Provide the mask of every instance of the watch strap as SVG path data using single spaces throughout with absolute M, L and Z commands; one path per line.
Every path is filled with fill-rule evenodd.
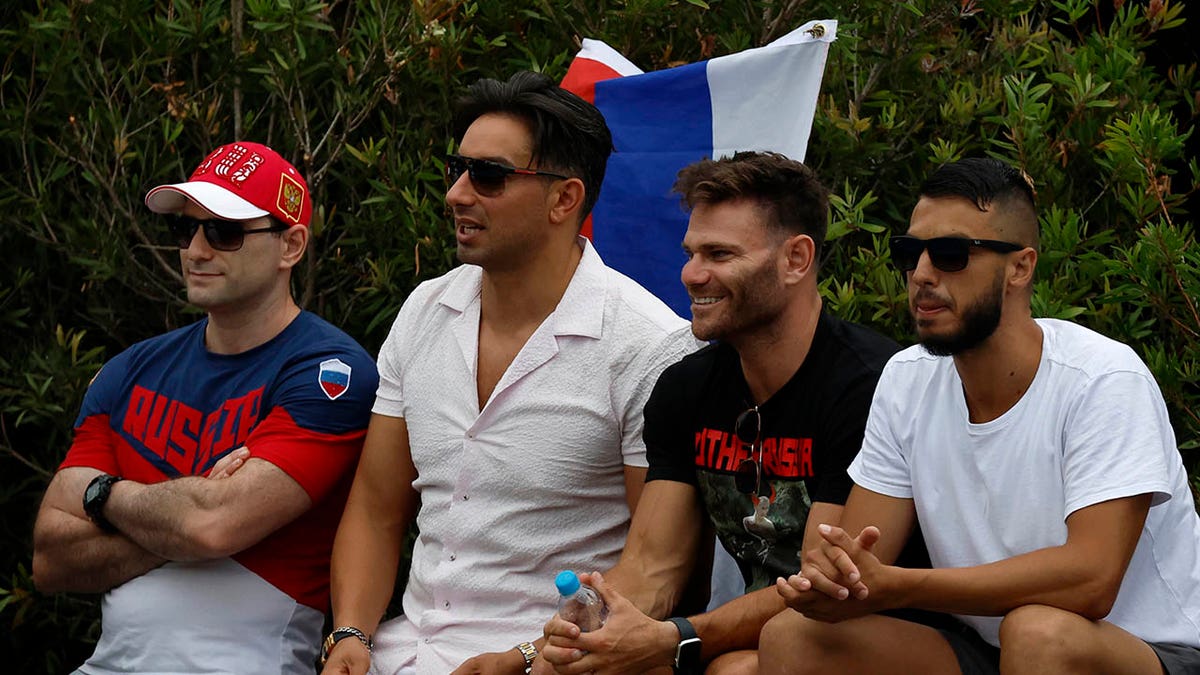
M 103 515 L 103 509 L 111 494 L 112 485 L 124 479 L 120 476 L 101 473 L 93 478 L 85 489 L 83 503 L 84 510 L 89 519 L 102 530 L 109 533 L 115 533 L 119 530 Z
M 531 642 L 522 642 L 515 647 L 521 654 L 525 661 L 525 671 L 526 675 L 530 674 L 532 671 L 533 662 L 538 655 L 538 650 Z
M 667 620 L 676 626 L 680 635 L 680 640 L 676 648 L 675 660 L 673 665 L 675 673 L 687 675 L 702 673 L 701 648 L 701 640 L 690 621 L 683 617 L 672 617 Z

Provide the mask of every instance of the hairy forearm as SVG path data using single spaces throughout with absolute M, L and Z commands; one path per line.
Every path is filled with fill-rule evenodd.
M 47 508 L 40 514 L 34 536 L 33 576 L 36 587 L 44 593 L 61 592 L 100 593 L 105 592 L 162 565 L 166 560 L 148 551 L 121 534 L 110 534 L 102 531 L 89 521 L 58 509 Z
M 115 484 L 104 510 L 106 518 L 134 541 L 151 552 L 172 560 L 205 560 L 226 557 L 250 547 L 301 515 L 312 506 L 312 499 L 296 480 L 269 461 L 252 458 L 226 478 L 186 477 L 147 485 L 127 480 Z
M 787 607 L 773 585 L 741 596 L 709 612 L 692 618 L 692 623 L 702 641 L 704 658 L 708 659 L 724 653 L 741 649 L 756 649 L 760 632 L 766 622 Z
M 182 561 L 211 559 L 229 555 L 232 551 L 225 550 L 216 544 L 215 537 L 205 536 L 220 527 L 218 508 L 220 503 L 211 498 L 211 487 L 215 484 L 201 477 L 187 477 L 148 485 L 126 480 L 115 484 L 104 512 L 107 519 L 123 533 L 140 546 L 162 557 Z

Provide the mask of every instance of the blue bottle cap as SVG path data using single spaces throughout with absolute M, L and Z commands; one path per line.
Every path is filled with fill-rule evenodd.
M 561 596 L 570 596 L 575 594 L 579 589 L 581 585 L 580 581 L 576 573 L 570 570 L 565 570 L 556 575 L 555 584 Z

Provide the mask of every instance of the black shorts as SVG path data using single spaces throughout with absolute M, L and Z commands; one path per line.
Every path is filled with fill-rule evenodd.
M 1183 645 L 1166 643 L 1147 643 L 1156 653 L 1163 666 L 1164 672 L 1168 675 L 1200 675 L 1200 648 Z
M 958 626 L 938 629 L 950 645 L 956 656 L 963 675 L 999 675 L 1000 650 L 984 640 L 972 629 L 961 622 Z M 1168 643 L 1147 643 L 1157 655 L 1166 675 L 1200 675 L 1200 648 Z
M 987 642 L 972 628 L 956 620 L 955 625 L 945 628 L 938 628 L 939 632 L 949 644 L 954 652 L 963 675 L 999 675 L 1000 649 Z

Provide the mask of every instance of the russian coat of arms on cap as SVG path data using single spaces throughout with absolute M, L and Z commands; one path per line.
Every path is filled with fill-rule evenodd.
M 282 172 L 277 200 L 277 206 L 279 210 L 295 223 L 299 223 L 303 209 L 304 186 L 298 181 Z
M 327 397 L 331 400 L 336 400 L 348 389 L 352 368 L 338 358 L 322 361 L 319 365 L 318 384 Z

